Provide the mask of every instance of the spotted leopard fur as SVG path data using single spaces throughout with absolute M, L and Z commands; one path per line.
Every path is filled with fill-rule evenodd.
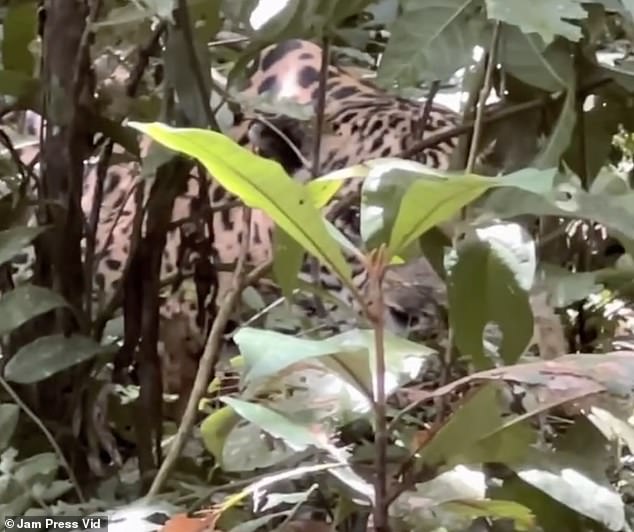
M 324 118 L 325 128 L 321 140 L 320 169 L 322 173 L 352 165 L 372 158 L 398 156 L 421 139 L 424 104 L 396 97 L 362 80 L 345 69 L 332 64 L 328 70 Z M 173 228 L 168 235 L 163 257 L 161 274 L 163 278 L 178 274 L 191 275 L 202 255 L 194 242 L 212 241 L 203 258 L 215 263 L 230 264 L 236 262 L 245 230 L 241 209 L 225 207 L 235 199 L 215 183 L 201 187 L 202 180 L 192 174 L 187 184 L 187 191 L 177 199 L 172 214 Z M 194 284 L 180 280 L 168 286 L 161 308 L 161 335 L 164 384 L 167 391 L 182 390 L 184 374 L 191 374 L 203 346 L 215 303 L 221 300 L 228 287 L 231 273 L 219 271 L 216 288 L 198 298 Z M 140 186 L 151 187 L 152 179 L 142 176 L 142 167 L 134 163 L 111 166 L 106 176 L 97 232 L 94 278 L 97 302 L 102 304 L 117 290 L 129 255 L 136 206 L 134 190 Z M 248 99 L 266 94 L 298 103 L 316 106 L 322 50 L 316 45 L 307 41 L 291 40 L 266 48 L 254 62 L 253 71 L 241 93 L 242 97 Z M 277 135 L 251 115 L 236 116 L 236 122 L 228 134 L 239 143 L 279 160 L 296 179 L 307 180 L 310 176 L 309 171 Z M 255 265 L 268 260 L 272 253 L 273 224 L 262 212 L 252 212 L 248 261 Z M 436 168 L 448 168 L 456 139 L 450 139 L 411 157 Z M 283 117 L 273 117 L 297 145 L 304 158 L 311 160 L 312 140 L 305 127 Z M 426 133 L 440 131 L 456 124 L 458 117 L 452 110 L 434 104 L 427 120 Z M 358 212 L 353 205 L 337 217 L 335 224 L 355 243 L 359 242 Z M 354 303 L 353 298 L 327 268 L 322 267 L 318 275 L 321 286 L 348 303 Z M 96 180 L 95 165 L 88 164 L 85 178 L 83 208 L 85 213 L 91 212 Z M 348 257 L 352 265 L 353 279 L 356 286 L 362 291 L 367 281 L 364 267 L 353 257 Z M 358 193 L 360 183 L 352 182 L 343 187 L 337 198 Z M 306 262 L 301 275 L 311 283 L 312 276 Z M 144 139 L 142 153 L 147 154 L 148 140 Z M 191 220 L 208 222 L 195 224 Z

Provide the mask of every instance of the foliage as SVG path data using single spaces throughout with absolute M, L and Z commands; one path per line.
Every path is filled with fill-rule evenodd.
M 486 530 L 630 530 L 634 526 L 632 461 L 632 292 L 634 240 L 634 108 L 634 3 L 630 0 L 289 0 L 265 24 L 252 23 L 256 1 L 92 0 L 86 13 L 68 13 L 62 1 L 47 2 L 46 17 L 35 0 L 7 2 L 2 6 L 1 59 L 0 336 L 2 340 L 0 418 L 0 511 L 1 515 L 82 514 L 135 508 L 151 477 L 168 507 L 164 530 L 348 530 L 364 529 L 371 513 L 379 530 L 414 530 L 467 530 L 478 521 Z M 250 113 L 271 111 L 296 125 L 309 139 L 330 133 L 314 108 L 264 94 L 249 102 L 237 90 L 249 74 L 249 62 L 267 45 L 291 38 L 315 39 L 348 67 L 366 68 L 391 95 L 459 96 L 466 128 L 453 131 L 460 140 L 451 172 L 397 157 L 370 160 L 300 183 L 278 162 L 246 149 L 225 134 L 237 102 Z M 194 267 L 193 279 L 158 279 L 167 232 L 175 227 L 185 242 L 190 226 L 169 219 L 183 176 L 193 168 L 234 195 L 245 216 L 274 223 L 272 274 L 283 298 L 271 303 L 267 290 L 242 289 L 255 273 L 239 262 L 231 290 L 243 291 L 236 331 L 217 330 L 232 299 L 205 301 L 204 333 L 194 366 L 214 362 L 214 380 L 175 376 L 189 385 L 174 404 L 157 345 L 175 343 L 186 367 L 193 338 L 178 337 L 178 319 L 165 325 L 157 307 L 174 285 L 200 306 L 203 284 L 213 284 L 226 266 L 211 262 L 212 276 Z M 115 219 L 81 203 L 83 190 L 77 160 L 87 175 L 102 176 L 109 167 L 122 181 L 155 185 L 128 190 L 116 207 L 125 212 L 130 197 L 147 208 L 123 231 L 111 229 L 113 238 L 127 238 L 124 277 L 113 295 L 101 293 L 103 280 L 93 274 L 106 240 L 95 224 Z M 333 272 L 364 317 L 351 325 L 344 304 L 325 317 L 318 312 L 336 296 L 298 276 L 306 256 Z M 192 390 L 205 389 L 191 439 L 157 476 L 156 442 L 167 447 L 188 431 L 180 404 Z M 360 236 L 352 238 L 325 215 L 349 182 L 357 183 Z M 382 310 L 415 307 L 426 334 L 392 328 Z M 32 150 L 41 140 L 20 123 L 22 111 L 45 114 L 51 123 L 37 164 Z M 367 292 L 357 288 L 349 257 L 357 257 L 369 280 Z M 403 281 L 399 269 L 427 257 L 429 269 Z M 298 313 L 299 294 L 317 302 L 317 313 Z M 112 206 L 97 183 L 90 200 L 103 209 Z M 33 277 L 25 279 L 15 270 L 28 259 L 34 263 Z M 238 352 L 220 357 L 220 344 L 231 338 Z M 304 508 L 329 514 L 329 520 L 303 517 Z M 493 92 L 500 102 L 478 111 Z M 203 507 L 208 511 L 196 517 L 185 512 Z M 423 141 L 444 132 L 426 130 Z M 426 322 L 431 305 L 440 315 Z M 83 242 L 72 240 L 81 226 Z M 303 158 L 313 147 L 300 146 Z M 607 251 L 619 247 L 618 260 Z

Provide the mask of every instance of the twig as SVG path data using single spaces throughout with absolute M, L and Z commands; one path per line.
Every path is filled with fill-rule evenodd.
M 250 241 L 249 234 L 244 234 L 241 251 L 233 277 L 232 284 L 221 305 L 214 321 L 200 361 L 196 376 L 183 417 L 165 458 L 146 496 L 149 500 L 157 494 L 168 477 L 178 458 L 192 430 L 199 402 L 207 387 L 218 360 L 224 331 L 243 289 L 247 286 L 254 283 L 267 272 L 273 262 L 268 261 L 260 265 L 247 275 L 243 275 L 247 255 L 247 251 Z M 245 210 L 246 233 L 249 233 L 250 225 L 250 211 Z
M 433 107 L 433 102 L 436 95 L 440 87 L 440 80 L 434 80 L 431 84 L 425 103 L 423 110 L 423 113 L 421 121 L 421 125 L 420 140 L 424 140 L 425 133 L 427 126 Z
M 500 22 L 496 21 L 494 26 L 485 74 L 484 80 L 476 110 L 476 114 L 473 129 L 473 134 L 466 167 L 466 173 L 472 173 L 475 163 L 482 130 L 482 123 L 486 101 L 491 90 L 492 82 L 492 76 L 496 63 L 496 51 L 498 46 Z
M 201 66 L 199 62 L 195 47 L 193 33 L 191 27 L 189 12 L 187 4 L 187 0 L 178 0 L 176 12 L 176 17 L 185 42 L 190 67 L 193 73 L 199 95 L 208 125 L 217 131 L 221 131 L 215 116 L 211 109 L 209 95 L 203 76 Z
M 492 112 L 488 115 L 484 115 L 482 119 L 482 124 L 491 124 L 522 113 L 531 110 L 543 108 L 553 103 L 562 101 L 565 96 L 565 92 L 554 97 L 549 95 L 503 108 L 498 111 Z M 456 126 L 437 133 L 428 137 L 394 156 L 406 159 L 430 147 L 435 146 L 452 138 L 471 132 L 474 126 L 474 121 L 468 121 Z M 612 78 L 601 78 L 580 89 L 577 94 L 583 95 L 602 86 L 612 82 Z
M 112 140 L 108 140 L 104 147 L 96 167 L 95 183 L 95 187 L 90 215 L 88 221 L 86 235 L 86 245 L 84 271 L 86 285 L 85 292 L 85 311 L 88 319 L 92 320 L 92 302 L 93 280 L 93 271 L 96 246 L 96 237 L 103 198 L 104 184 L 111 157 L 113 152 L 114 144 Z
M 324 36 L 322 40 L 322 51 L 317 94 L 316 110 L 312 151 L 312 162 L 311 173 L 312 179 L 316 179 L 319 175 L 321 170 L 321 139 L 323 131 L 325 108 L 330 49 L 330 45 L 328 37 Z M 311 277 L 315 285 L 319 286 L 320 267 L 318 260 L 314 257 L 309 257 L 310 271 Z M 315 296 L 314 301 L 315 307 L 319 316 L 323 317 L 327 316 L 327 312 L 319 298 Z
M 316 107 L 315 125 L 312 162 L 312 169 L 311 171 L 313 180 L 320 175 L 321 163 L 320 159 L 321 153 L 321 138 L 323 130 L 325 109 L 327 80 L 328 76 L 329 58 L 329 53 L 330 47 L 328 38 L 324 36 L 322 46 L 322 51 Z
M 70 465 L 66 459 L 60 447 L 51 433 L 39 418 L 18 395 L 4 378 L 0 375 L 0 384 L 14 401 L 36 425 L 42 432 L 57 455 L 60 462 L 68 474 L 69 480 L 73 486 L 77 494 L 78 499 L 82 503 L 86 502 L 82 489 Z
M 149 58 L 157 51 L 161 38 L 168 25 L 165 21 L 161 21 L 154 30 L 148 42 L 138 48 L 138 60 L 126 81 L 126 95 L 131 98 L 136 97 L 143 75 L 149 64 Z M 110 318 L 118 306 L 122 293 L 129 267 L 130 258 L 133 250 L 132 245 L 123 269 L 121 279 L 112 296 L 96 319 L 93 326 L 93 334 L 96 339 L 100 339 L 106 323 Z M 121 205 L 118 210 L 105 241 L 104 246 L 108 246 L 117 223 L 123 212 L 131 195 L 140 183 L 140 179 L 135 179 L 124 197 Z M 99 219 L 100 201 L 97 206 L 97 195 L 95 194 L 91 216 L 91 222 Z M 111 153 L 115 142 L 109 138 L 108 143 L 104 149 Z M 90 272 L 89 283 L 92 284 L 92 272 Z M 87 314 L 92 318 L 92 313 Z M 101 179 L 97 175 L 98 182 Z
M 374 400 L 375 426 L 376 475 L 375 488 L 374 526 L 376 532 L 389 532 L 388 516 L 389 502 L 387 491 L 387 459 L 388 437 L 386 411 L 385 375 L 386 371 L 384 339 L 385 324 L 384 320 L 385 308 L 382 285 L 387 263 L 386 246 L 382 245 L 378 250 L 374 250 L 369 254 L 367 267 L 369 279 L 368 296 L 368 312 L 367 316 L 373 327 L 375 343 L 375 362 L 376 396 Z
M 167 27 L 167 21 L 161 21 L 155 28 L 149 40 L 145 45 L 138 48 L 138 60 L 126 82 L 126 96 L 132 97 L 136 96 L 143 74 L 147 68 L 151 56 L 155 53 L 159 45 L 160 39 Z
M 98 15 L 101 5 L 101 0 L 92 0 L 91 7 L 79 44 L 73 72 L 72 87 L 72 95 L 74 104 L 73 109 L 73 119 L 68 122 L 72 124 L 77 111 L 76 107 L 79 101 L 82 88 L 82 71 L 88 61 L 90 42 L 90 38 L 92 31 L 92 27 Z
M 0 128 L 0 142 L 7 150 L 10 156 L 17 168 L 24 181 L 27 182 L 31 179 L 36 180 L 35 173 L 31 167 L 23 162 L 18 151 L 13 144 L 9 136 L 4 130 Z

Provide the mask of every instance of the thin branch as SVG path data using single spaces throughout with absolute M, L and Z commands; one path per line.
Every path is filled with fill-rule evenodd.
M 374 525 L 376 532 L 389 532 L 388 516 L 389 502 L 387 491 L 388 486 L 387 463 L 388 435 L 386 413 L 386 401 L 385 380 L 386 368 L 384 338 L 385 328 L 385 305 L 382 285 L 387 263 L 386 247 L 382 245 L 379 249 L 371 252 L 367 267 L 369 277 L 368 318 L 372 324 L 374 332 L 376 395 L 374 400 L 375 426 L 375 460 L 376 469 L 375 492 Z
M 219 125 L 211 108 L 209 94 L 204 80 L 201 66 L 196 51 L 187 2 L 187 0 L 178 0 L 177 8 L 176 12 L 178 24 L 182 32 L 186 47 L 190 67 L 193 73 L 199 95 L 208 125 L 217 131 L 221 131 Z
M 89 319 L 92 319 L 93 270 L 96 246 L 96 237 L 103 198 L 104 184 L 111 157 L 113 152 L 114 144 L 112 140 L 108 140 L 104 147 L 96 167 L 96 178 L 92 204 L 86 234 L 86 247 L 84 263 L 84 275 L 86 280 L 85 299 L 85 311 Z
M 420 139 L 423 140 L 427 126 L 433 107 L 433 103 L 434 99 L 440 88 L 440 80 L 434 80 L 431 84 L 425 103 L 423 110 L 423 113 L 421 121 L 421 134 Z
M 492 77 L 496 62 L 496 51 L 498 46 L 499 36 L 500 22 L 496 21 L 494 26 L 485 74 L 484 80 L 476 110 L 476 114 L 473 129 L 473 134 L 466 167 L 466 173 L 472 173 L 475 163 L 481 137 L 485 104 L 491 90 L 492 84 Z
M 76 105 L 79 101 L 82 88 L 82 71 L 86 65 L 86 61 L 89 56 L 90 39 L 92 32 L 92 27 L 97 18 L 101 5 L 101 0 L 93 0 L 80 41 L 74 67 L 72 83 L 72 93 L 74 105 L 73 108 L 73 119 L 69 121 L 72 125 L 77 110 Z
M 492 124 L 508 118 L 531 110 L 543 108 L 554 103 L 564 101 L 565 92 L 556 96 L 549 95 L 506 107 L 483 116 L 482 120 L 482 124 Z M 437 145 L 455 137 L 471 132 L 474 126 L 474 121 L 468 121 L 459 125 L 432 135 L 397 154 L 394 156 L 406 159 L 426 149 Z M 578 91 L 579 96 L 587 93 L 612 82 L 612 78 L 602 78 L 589 84 Z
M 144 45 L 138 48 L 138 59 L 126 82 L 126 95 L 131 98 L 136 96 L 141 81 L 144 73 L 148 66 L 150 57 L 156 53 L 160 42 L 160 38 L 167 28 L 167 21 L 161 21 L 155 28 L 148 42 Z
M 321 140 L 323 131 L 328 73 L 330 50 L 330 46 L 328 37 L 324 36 L 322 42 L 322 51 L 317 93 L 316 112 L 314 124 L 314 130 L 312 152 L 312 162 L 311 173 L 312 179 L 316 179 L 319 175 L 321 170 Z M 310 273 L 312 280 L 319 287 L 320 267 L 318 260 L 314 257 L 309 257 Z M 327 312 L 324 306 L 316 295 L 313 299 L 318 316 L 327 317 Z
M 73 486 L 78 498 L 81 503 L 85 503 L 85 498 L 81 487 L 71 467 L 54 437 L 41 420 L 18 395 L 4 378 L 0 375 L 0 383 L 7 393 L 13 400 L 35 424 L 40 429 L 58 457 L 61 464 L 68 474 L 69 480 Z
M 0 128 L 0 142 L 7 150 L 10 156 L 17 168 L 24 181 L 27 182 L 31 179 L 35 180 L 37 179 L 33 170 L 30 166 L 25 164 L 22 160 L 18 152 L 12 142 L 10 138 L 4 130 Z
M 223 335 L 234 308 L 244 288 L 260 279 L 270 267 L 272 262 L 268 261 L 260 265 L 247 275 L 244 275 L 247 253 L 250 242 L 250 211 L 245 208 L 245 234 L 243 235 L 241 251 L 233 277 L 232 284 L 221 305 L 214 321 L 200 361 L 196 376 L 183 417 L 173 441 L 146 497 L 151 498 L 157 495 L 175 465 L 190 434 L 195 421 L 196 412 L 201 398 L 205 392 L 220 355 L 220 350 L 223 339 Z
M 312 160 L 312 178 L 314 179 L 319 176 L 321 168 L 321 139 L 323 130 L 326 99 L 326 91 L 328 74 L 330 47 L 328 38 L 324 37 L 322 45 L 322 51 L 316 107 L 315 125 Z

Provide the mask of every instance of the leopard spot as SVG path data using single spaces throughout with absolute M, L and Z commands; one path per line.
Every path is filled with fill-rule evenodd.
M 113 271 L 118 271 L 121 267 L 121 261 L 114 259 L 110 258 L 105 260 L 105 263 L 108 268 Z
M 257 91 L 259 95 L 270 91 L 274 91 L 277 85 L 277 76 L 272 75 L 267 77 L 266 77 L 258 87 Z
M 309 88 L 313 84 L 319 82 L 319 74 L 318 70 L 311 66 L 306 66 L 301 69 L 299 73 L 298 80 L 300 86 L 305 89 Z
M 292 39 L 279 44 L 264 55 L 260 64 L 262 71 L 269 71 L 274 65 L 285 57 L 291 52 L 302 48 L 303 46 L 302 41 L 296 39 Z

